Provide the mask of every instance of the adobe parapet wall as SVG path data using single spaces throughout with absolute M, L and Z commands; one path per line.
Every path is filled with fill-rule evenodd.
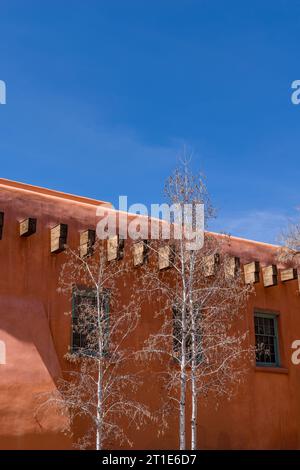
M 40 244 L 42 240 L 38 240 L 42 233 L 43 253 L 47 252 L 54 256 L 65 250 L 70 238 L 79 247 L 81 256 L 85 256 L 91 253 L 93 244 L 95 240 L 95 231 L 97 220 L 96 209 L 100 206 L 105 207 L 108 211 L 113 210 L 110 203 L 73 195 L 3 179 L 0 179 L 0 244 L 8 237 L 23 238 L 33 238 L 32 243 Z M 300 284 L 300 273 L 294 268 L 287 268 L 276 264 L 276 255 L 279 247 L 274 245 L 234 237 L 230 237 L 230 252 L 232 256 L 231 270 L 233 276 L 237 266 L 241 266 L 244 273 L 245 283 L 261 284 L 265 289 L 295 280 L 298 280 L 298 291 Z M 146 260 L 144 242 L 127 243 L 115 236 L 107 241 L 108 259 L 113 260 L 122 258 L 126 250 L 130 250 L 133 266 L 138 267 Z M 157 255 L 157 266 L 160 270 L 171 268 L 171 251 L 166 247 L 161 247 Z M 215 261 L 213 255 L 207 264 L 208 268 L 207 276 L 210 276 L 214 269 Z M 214 235 L 218 238 L 223 236 L 219 234 Z M 19 245 L 21 250 L 23 245 Z

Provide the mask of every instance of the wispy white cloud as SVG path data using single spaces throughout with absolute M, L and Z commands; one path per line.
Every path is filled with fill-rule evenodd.
M 290 214 L 286 212 L 273 210 L 252 210 L 247 212 L 237 212 L 218 217 L 216 220 L 212 221 L 210 228 L 217 231 L 221 231 L 229 233 L 232 235 L 269 243 L 278 243 L 281 233 L 286 229 L 288 225 L 298 220 L 299 220 L 299 213 Z

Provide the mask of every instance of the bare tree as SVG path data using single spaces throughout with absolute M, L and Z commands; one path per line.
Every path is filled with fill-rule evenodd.
M 151 298 L 160 297 L 159 309 L 156 314 L 162 318 L 160 331 L 151 334 L 145 345 L 144 354 L 153 357 L 160 357 L 163 367 L 163 374 L 169 398 L 178 406 L 179 416 L 179 449 L 186 449 L 186 390 L 191 389 L 192 402 L 191 431 L 191 449 L 197 449 L 197 411 L 200 397 L 227 395 L 231 395 L 245 372 L 249 348 L 245 342 L 247 330 L 238 331 L 239 317 L 243 311 L 251 287 L 244 284 L 235 256 L 230 256 L 230 237 L 206 233 L 203 246 L 191 249 L 190 238 L 175 239 L 176 222 L 172 228 L 173 237 L 168 241 L 150 241 L 149 248 L 153 251 L 168 258 L 167 266 L 172 268 L 158 271 L 145 266 L 143 277 L 145 290 Z M 182 168 L 178 169 L 168 180 L 166 186 L 166 194 L 170 204 L 176 204 L 182 214 L 187 204 L 194 209 L 199 204 L 205 204 L 206 223 L 214 214 L 202 175 L 196 177 L 189 171 L 188 162 L 184 160 Z M 184 225 L 189 225 L 188 234 L 192 231 L 195 224 L 195 210 L 186 218 L 182 218 Z
M 281 247 L 278 251 L 278 261 L 286 265 L 292 265 L 298 267 L 300 266 L 300 226 L 299 222 L 294 224 L 290 224 L 287 229 L 280 234 L 279 239 L 281 243 Z
M 97 240 L 91 256 L 81 257 L 79 253 L 70 249 L 66 251 L 66 261 L 60 273 L 60 291 L 73 300 L 73 343 L 66 357 L 70 363 L 70 368 L 59 381 L 57 392 L 43 399 L 40 406 L 55 406 L 68 416 L 68 431 L 71 431 L 78 420 L 83 420 L 86 431 L 78 440 L 77 445 L 81 448 L 93 447 L 98 450 L 108 447 L 117 442 L 121 445 L 133 445 L 125 429 L 129 426 L 141 427 L 151 416 L 147 407 L 134 398 L 142 379 L 134 364 L 136 355 L 130 347 L 129 337 L 137 327 L 140 315 L 140 304 L 138 296 L 133 294 L 133 289 L 126 288 L 126 280 L 129 267 L 124 260 L 107 261 L 107 253 L 103 241 Z

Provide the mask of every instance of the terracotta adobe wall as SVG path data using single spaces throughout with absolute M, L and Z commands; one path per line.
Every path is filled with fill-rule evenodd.
M 60 418 L 54 414 L 35 418 L 36 394 L 54 388 L 56 379 L 67 366 L 64 355 L 67 351 L 70 340 L 70 319 L 62 314 L 70 309 L 69 301 L 57 292 L 58 275 L 64 259 L 63 253 L 50 254 L 50 229 L 59 223 L 68 224 L 68 244 L 74 248 L 79 246 L 80 232 L 96 225 L 96 206 L 104 202 L 87 199 L 0 180 L 0 212 L 5 213 L 0 250 L 0 339 L 6 345 L 6 364 L 0 364 L 0 448 L 68 448 L 72 443 L 60 433 L 62 423 Z M 244 321 L 250 328 L 249 342 L 254 342 L 253 312 L 254 308 L 279 313 L 279 334 L 281 365 L 278 369 L 253 367 L 249 373 L 247 379 L 231 402 L 223 401 L 216 410 L 215 403 L 209 403 L 199 411 L 199 448 L 300 448 L 300 407 L 298 398 L 300 393 L 300 366 L 291 365 L 291 344 L 296 339 L 300 339 L 300 299 L 297 279 L 282 283 L 278 277 L 278 285 L 264 287 L 261 270 L 260 281 L 255 284 L 255 295 L 251 298 Z M 243 264 L 258 260 L 261 268 L 275 263 L 276 247 L 232 237 L 231 243 L 232 254 L 240 257 Z M 157 437 L 155 425 L 132 435 L 135 448 L 177 448 L 176 419 L 175 415 L 163 439 Z M 157 398 L 164 392 L 148 371 L 145 375 L 145 385 L 141 392 L 143 399 L 155 407 Z M 134 341 L 140 341 L 157 325 L 150 305 L 144 310 L 141 325 Z M 19 223 L 28 217 L 37 218 L 36 233 L 28 237 L 19 237 Z M 125 244 L 126 256 L 131 256 L 129 249 Z

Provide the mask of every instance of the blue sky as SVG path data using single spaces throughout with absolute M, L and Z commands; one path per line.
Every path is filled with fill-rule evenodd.
M 161 202 L 164 179 L 176 165 L 179 152 L 185 144 L 194 150 L 193 167 L 205 171 L 210 192 L 219 215 L 211 228 L 272 243 L 288 221 L 298 216 L 297 207 L 300 203 L 299 184 L 300 107 L 291 103 L 291 82 L 300 78 L 300 1 L 165 0 L 31 1 L 2 0 L 0 4 L 0 78 L 7 84 L 7 105 L 0 105 L 0 144 L 1 176 L 12 179 L 115 202 L 121 194 L 129 195 L 129 202 Z

